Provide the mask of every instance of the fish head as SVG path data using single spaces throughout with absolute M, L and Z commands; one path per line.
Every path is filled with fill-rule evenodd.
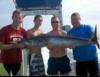
M 24 39 L 18 42 L 19 43 L 25 45 L 30 45 L 40 47 L 46 46 L 47 42 L 44 36 L 45 35 L 39 35 L 41 36 L 36 36 L 28 39 Z

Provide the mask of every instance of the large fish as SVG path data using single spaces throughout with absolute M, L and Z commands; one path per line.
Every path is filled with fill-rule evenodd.
M 64 45 L 68 46 L 72 46 L 76 47 L 81 46 L 93 44 L 95 44 L 99 47 L 97 48 L 100 48 L 97 37 L 97 27 L 95 27 L 95 29 L 94 36 L 90 39 L 76 37 L 68 36 L 64 36 L 56 35 L 58 36 L 52 35 L 47 35 L 45 34 L 34 37 L 29 39 L 25 39 L 17 43 L 21 43 L 27 45 L 31 45 L 41 47 L 48 46 L 46 45 L 51 44 L 55 46 L 60 46 Z

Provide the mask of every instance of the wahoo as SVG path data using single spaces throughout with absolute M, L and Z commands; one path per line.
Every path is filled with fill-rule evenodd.
M 49 44 L 51 44 L 55 46 L 60 46 L 64 45 L 67 46 L 71 46 L 75 47 L 82 46 L 86 45 L 95 44 L 99 47 L 97 48 L 100 48 L 100 46 L 98 42 L 97 33 L 97 27 L 96 25 L 95 30 L 93 37 L 91 39 L 83 38 L 76 37 L 70 36 L 65 36 L 55 35 L 57 36 L 53 35 L 47 35 L 45 34 L 34 37 L 30 39 L 26 39 L 19 42 L 17 43 L 22 43 L 27 45 L 31 45 L 40 47 L 47 46 Z

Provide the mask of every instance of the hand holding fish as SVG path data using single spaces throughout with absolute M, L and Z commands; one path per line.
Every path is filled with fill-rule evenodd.
M 15 45 L 14 43 L 12 47 L 15 48 L 21 48 L 22 49 L 27 48 L 27 45 L 21 44 L 16 43 Z

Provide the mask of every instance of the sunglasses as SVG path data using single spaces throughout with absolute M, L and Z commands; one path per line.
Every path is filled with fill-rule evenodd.
M 52 21 L 52 23 L 59 23 L 59 21 Z

